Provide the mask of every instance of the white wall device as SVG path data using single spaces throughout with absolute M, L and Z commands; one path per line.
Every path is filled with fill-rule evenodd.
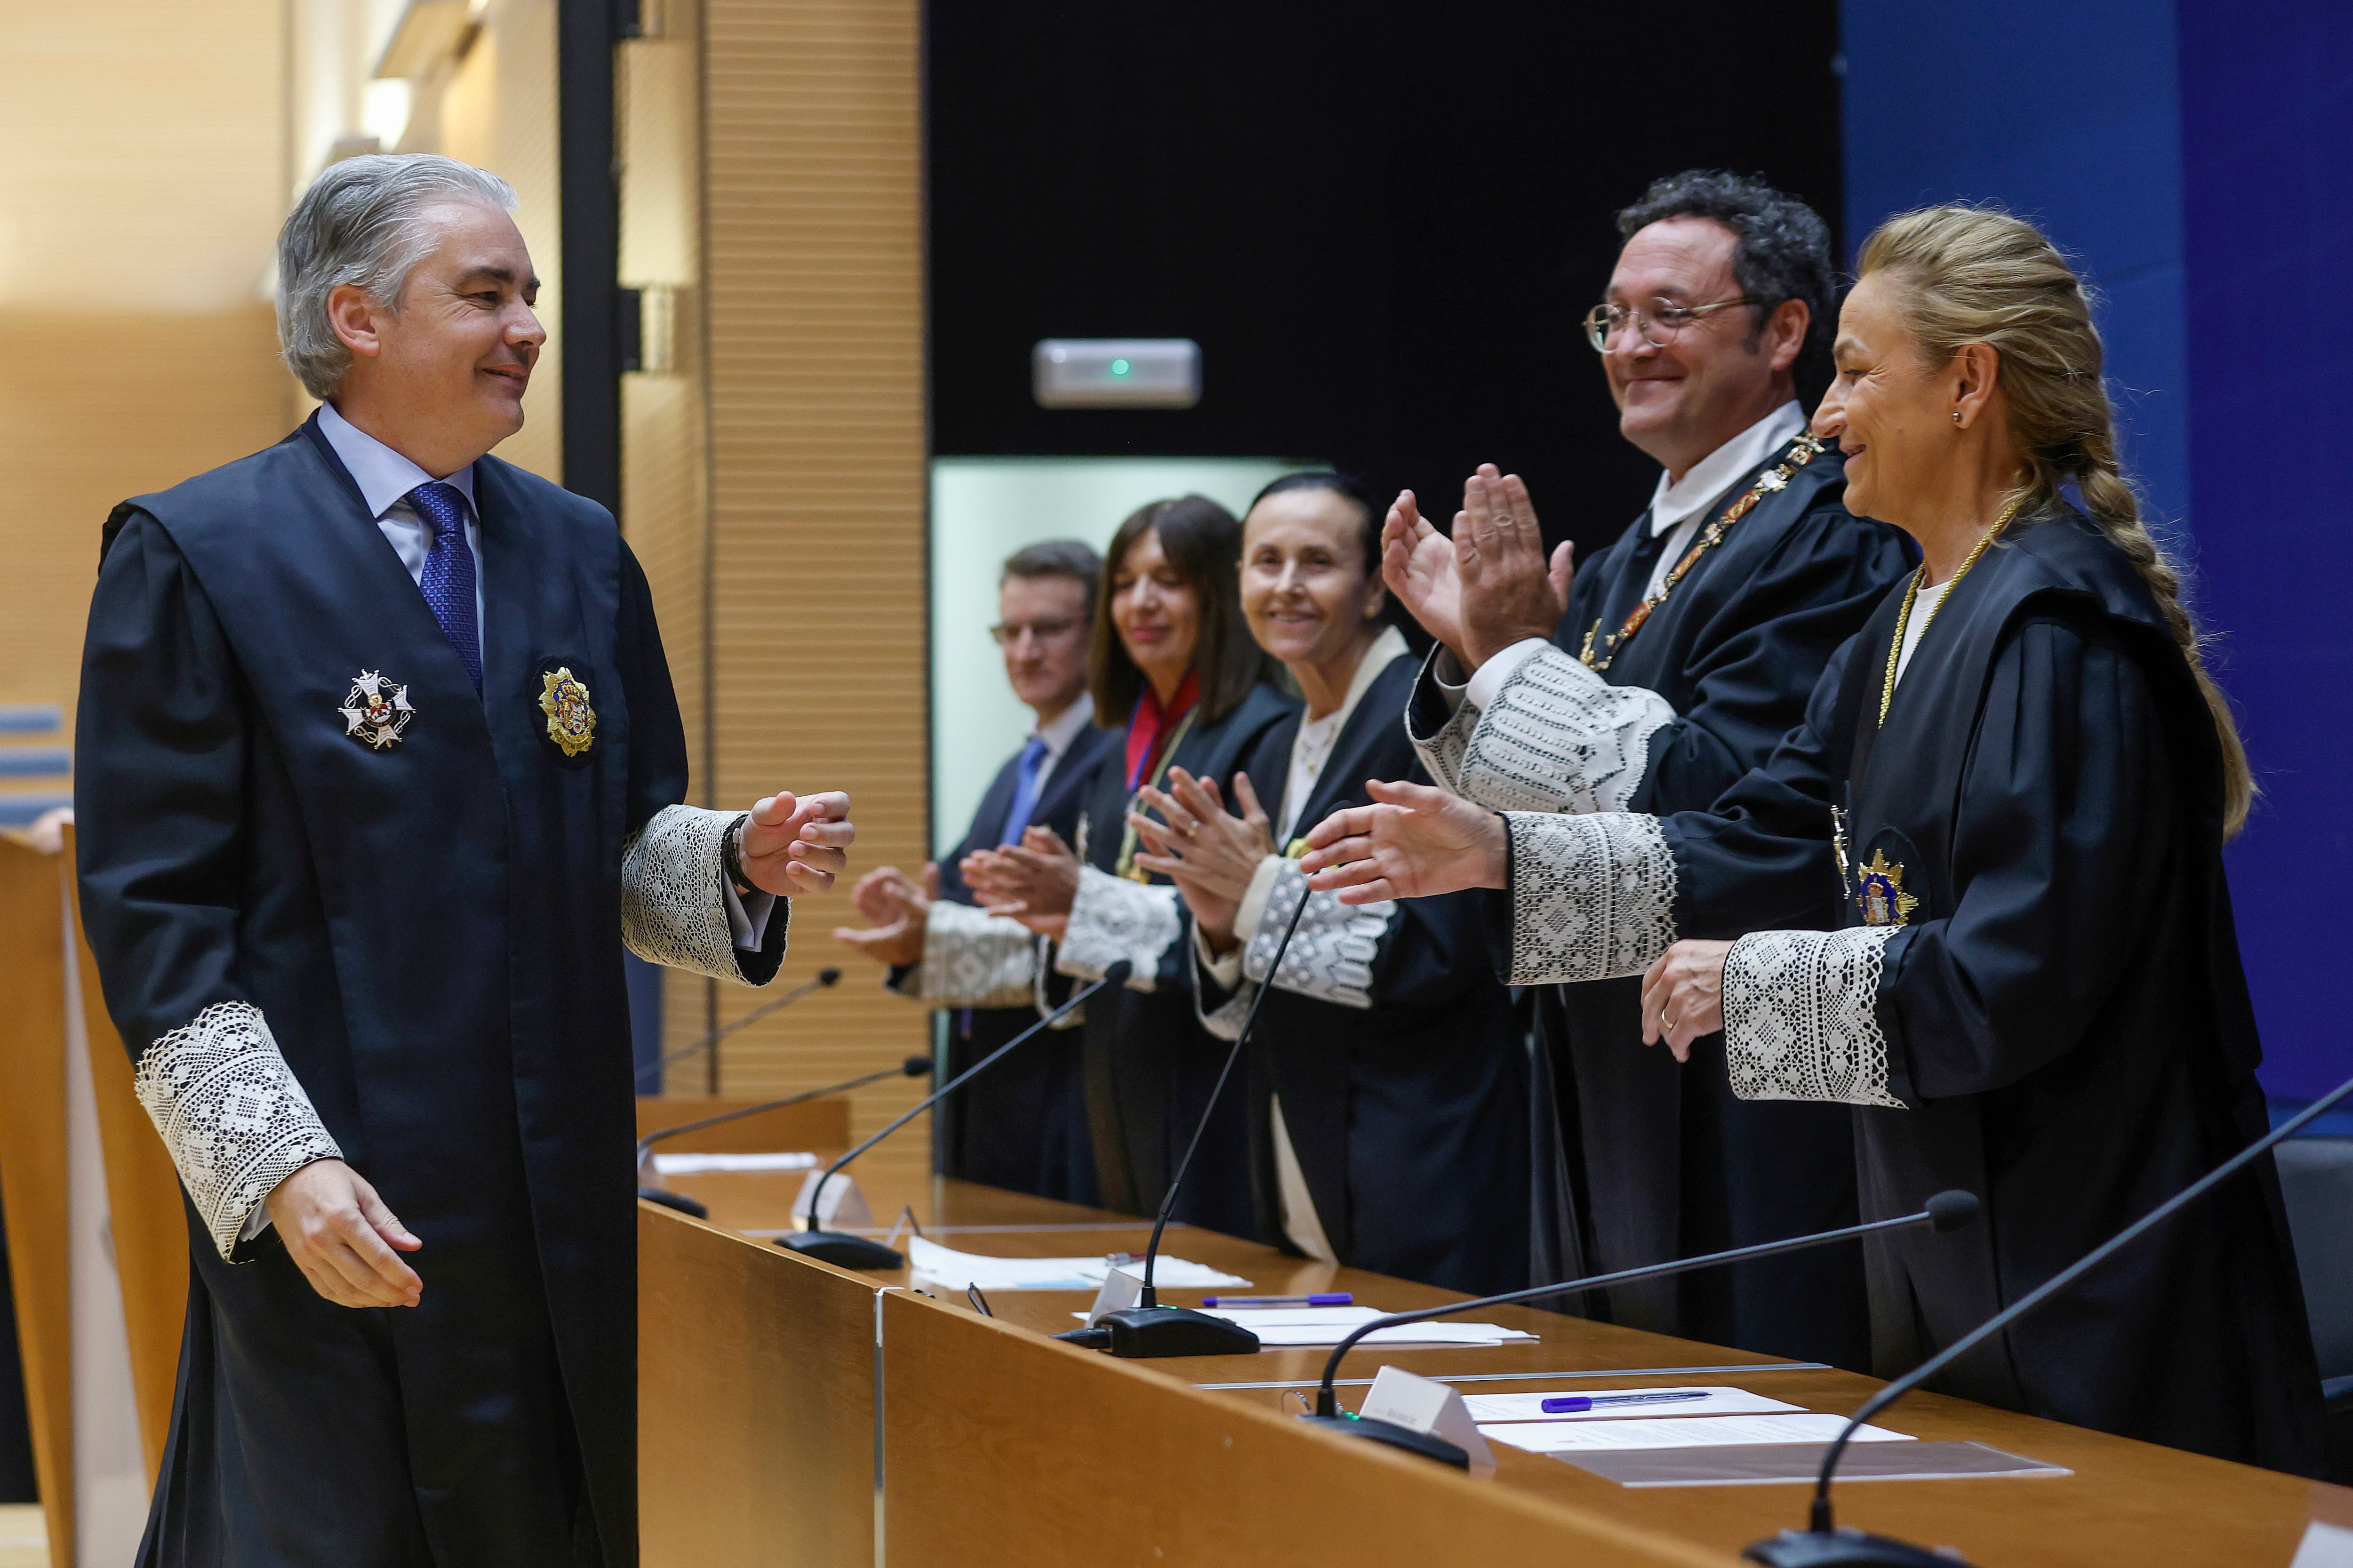
M 1050 339 L 1039 341 L 1032 350 L 1033 394 L 1038 405 L 1046 408 L 1190 408 L 1201 396 L 1201 359 L 1198 342 L 1185 339 Z

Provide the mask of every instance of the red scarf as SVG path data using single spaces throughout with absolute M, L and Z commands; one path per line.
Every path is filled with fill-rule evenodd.
M 1198 673 L 1189 672 L 1165 710 L 1154 690 L 1147 685 L 1132 715 L 1125 743 L 1127 787 L 1133 792 L 1143 784 L 1166 741 L 1194 707 L 1198 699 Z

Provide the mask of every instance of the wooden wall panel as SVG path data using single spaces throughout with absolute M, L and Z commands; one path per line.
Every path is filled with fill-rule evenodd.
M 0 1207 L 5 1209 L 14 1299 L 39 1492 L 53 1504 L 47 1509 L 50 1561 L 60 1568 L 74 1563 L 73 1424 L 65 1057 L 67 1017 L 59 859 L 0 835 Z
M 705 221 L 713 592 L 712 689 L 717 802 L 734 805 L 779 787 L 849 789 L 860 830 L 856 866 L 921 863 L 925 846 L 924 423 L 919 5 L 913 0 L 707 0 L 704 9 Z M 881 991 L 877 972 L 828 940 L 830 927 L 852 919 L 839 892 L 797 908 L 786 984 L 839 962 L 849 979 L 726 1042 L 725 1091 L 748 1098 L 832 1082 L 926 1046 L 923 1014 Z M 858 1094 L 855 1117 L 860 1136 L 911 1102 L 921 1086 L 897 1079 Z M 913 1130 L 870 1155 L 879 1168 L 923 1169 L 925 1143 Z
M 110 1228 L 121 1289 L 143 1455 L 151 1485 L 158 1474 L 170 1422 L 190 1282 L 189 1241 L 181 1186 L 168 1151 L 134 1092 L 132 1061 L 106 1009 L 95 960 L 81 930 L 78 879 L 69 873 L 62 878 L 72 915 L 86 1039 L 106 1173 Z M 66 829 L 60 864 L 68 872 L 75 865 L 74 831 Z

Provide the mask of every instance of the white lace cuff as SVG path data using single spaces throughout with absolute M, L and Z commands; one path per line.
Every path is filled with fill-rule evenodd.
M 1449 687 L 1439 672 L 1440 662 L 1452 663 L 1444 646 L 1434 647 L 1425 663 L 1414 694 L 1407 705 L 1405 721 L 1408 735 L 1426 773 L 1440 788 L 1458 795 L 1463 795 L 1460 775 L 1471 736 L 1480 721 L 1480 710 Z M 1442 726 L 1425 732 L 1416 717 L 1428 714 L 1430 707 L 1423 700 L 1424 692 L 1437 692 L 1451 710 Z
M 1394 900 L 1358 906 L 1343 905 L 1333 893 L 1310 892 L 1297 862 L 1285 860 L 1275 876 L 1271 892 L 1244 949 L 1243 973 L 1252 982 L 1267 984 L 1276 950 L 1303 896 L 1308 902 L 1271 982 L 1281 989 L 1352 1008 L 1372 1007 L 1373 965 L 1381 940 L 1398 910 Z
M 1577 816 L 1513 812 L 1504 814 L 1511 843 L 1512 984 L 1567 984 L 1641 973 L 1674 942 L 1675 863 L 1655 816 L 1611 812 Z
M 1547 645 L 1525 657 L 1503 681 L 1493 701 L 1480 710 L 1459 762 L 1459 794 L 1491 809 L 1582 813 L 1623 811 L 1645 774 L 1650 737 L 1676 718 L 1666 700 L 1643 688 L 1611 686 L 1569 654 Z
M 1885 943 L 1899 927 L 1866 926 L 1831 931 L 1774 931 L 1751 933 L 1736 942 L 1726 954 L 1722 990 L 1727 1066 L 1732 1090 L 1739 1099 L 1828 1101 L 1902 1109 L 1905 1102 L 1889 1092 L 1889 1047 L 1875 1015 Z
M 1176 888 L 1143 884 L 1089 867 L 1083 867 L 1055 966 L 1060 973 L 1085 980 L 1099 979 L 1113 964 L 1124 959 L 1131 964 L 1130 989 L 1154 991 L 1160 962 L 1183 931 Z
M 161 1135 L 185 1186 L 222 1258 L 229 1260 L 251 1216 L 275 1187 L 296 1170 L 321 1158 L 341 1158 L 342 1152 L 286 1063 L 259 1008 L 240 1001 L 209 1005 L 190 1023 L 156 1038 L 140 1056 L 133 1089 Z
M 741 984 L 744 978 L 723 889 L 722 840 L 739 814 L 673 805 L 656 814 L 640 832 L 625 842 L 620 894 L 622 937 L 628 949 L 645 961 Z M 779 900 L 768 918 L 789 920 L 789 900 Z
M 1241 974 L 1241 955 L 1239 950 L 1221 962 L 1213 960 L 1204 952 L 1204 944 L 1197 938 L 1192 944 L 1195 1008 L 1199 1022 L 1212 1037 L 1228 1042 L 1240 1037 L 1260 987 Z M 1214 992 L 1230 992 L 1226 1002 L 1212 1010 L 1205 1002 Z
M 1031 1001 L 1031 986 L 1038 969 L 1036 935 L 1018 921 L 974 906 L 937 899 L 931 904 L 925 930 L 923 957 L 916 972 L 915 995 L 937 1006 L 1003 1007 L 1022 1005 Z

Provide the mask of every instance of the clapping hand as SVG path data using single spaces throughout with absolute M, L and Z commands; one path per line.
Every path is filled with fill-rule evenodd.
M 1508 847 L 1503 817 L 1431 785 L 1374 781 L 1366 786 L 1375 804 L 1336 811 L 1307 834 L 1309 851 L 1301 863 L 1313 890 L 1333 892 L 1343 904 L 1360 905 L 1403 898 L 1427 897 L 1476 887 L 1505 888 Z
M 1460 584 L 1461 644 L 1451 644 L 1467 675 L 1500 652 L 1529 637 L 1549 640 L 1567 613 L 1573 570 L 1573 546 L 1565 541 L 1546 561 L 1538 523 L 1525 484 L 1517 475 L 1503 475 L 1493 464 L 1483 464 L 1466 483 L 1463 511 L 1457 517 L 1452 542 Z
M 1016 919 L 1034 931 L 1060 940 L 1080 883 L 1080 865 L 1074 854 L 1050 828 L 1027 827 L 1019 845 L 976 852 L 959 864 L 959 870 L 985 909 Z
M 786 898 L 826 892 L 847 865 L 847 851 L 855 839 L 855 828 L 849 819 L 850 802 L 848 794 L 836 791 L 800 796 L 784 791 L 755 803 L 739 833 L 739 858 L 744 873 L 759 890 Z
M 940 894 L 937 865 L 926 863 L 920 884 L 894 865 L 879 868 L 860 878 L 851 889 L 851 900 L 860 915 L 872 923 L 868 929 L 835 927 L 835 938 L 881 963 L 902 967 L 919 964 L 924 956 L 929 910 Z
M 1454 543 L 1420 515 L 1413 490 L 1402 490 L 1387 515 L 1381 537 L 1383 582 L 1427 632 L 1449 648 L 1459 663 L 1465 659 L 1462 634 L 1460 577 L 1457 571 Z
M 1169 792 L 1147 786 L 1138 792 L 1137 804 L 1161 815 L 1161 822 L 1134 810 L 1127 817 L 1148 853 L 1138 853 L 1134 862 L 1144 869 L 1170 876 L 1212 947 L 1222 952 L 1235 945 L 1234 920 L 1261 862 L 1276 851 L 1270 820 L 1246 774 L 1237 773 L 1233 784 L 1240 815 L 1227 811 L 1215 778 L 1197 778 L 1179 767 L 1168 769 Z

